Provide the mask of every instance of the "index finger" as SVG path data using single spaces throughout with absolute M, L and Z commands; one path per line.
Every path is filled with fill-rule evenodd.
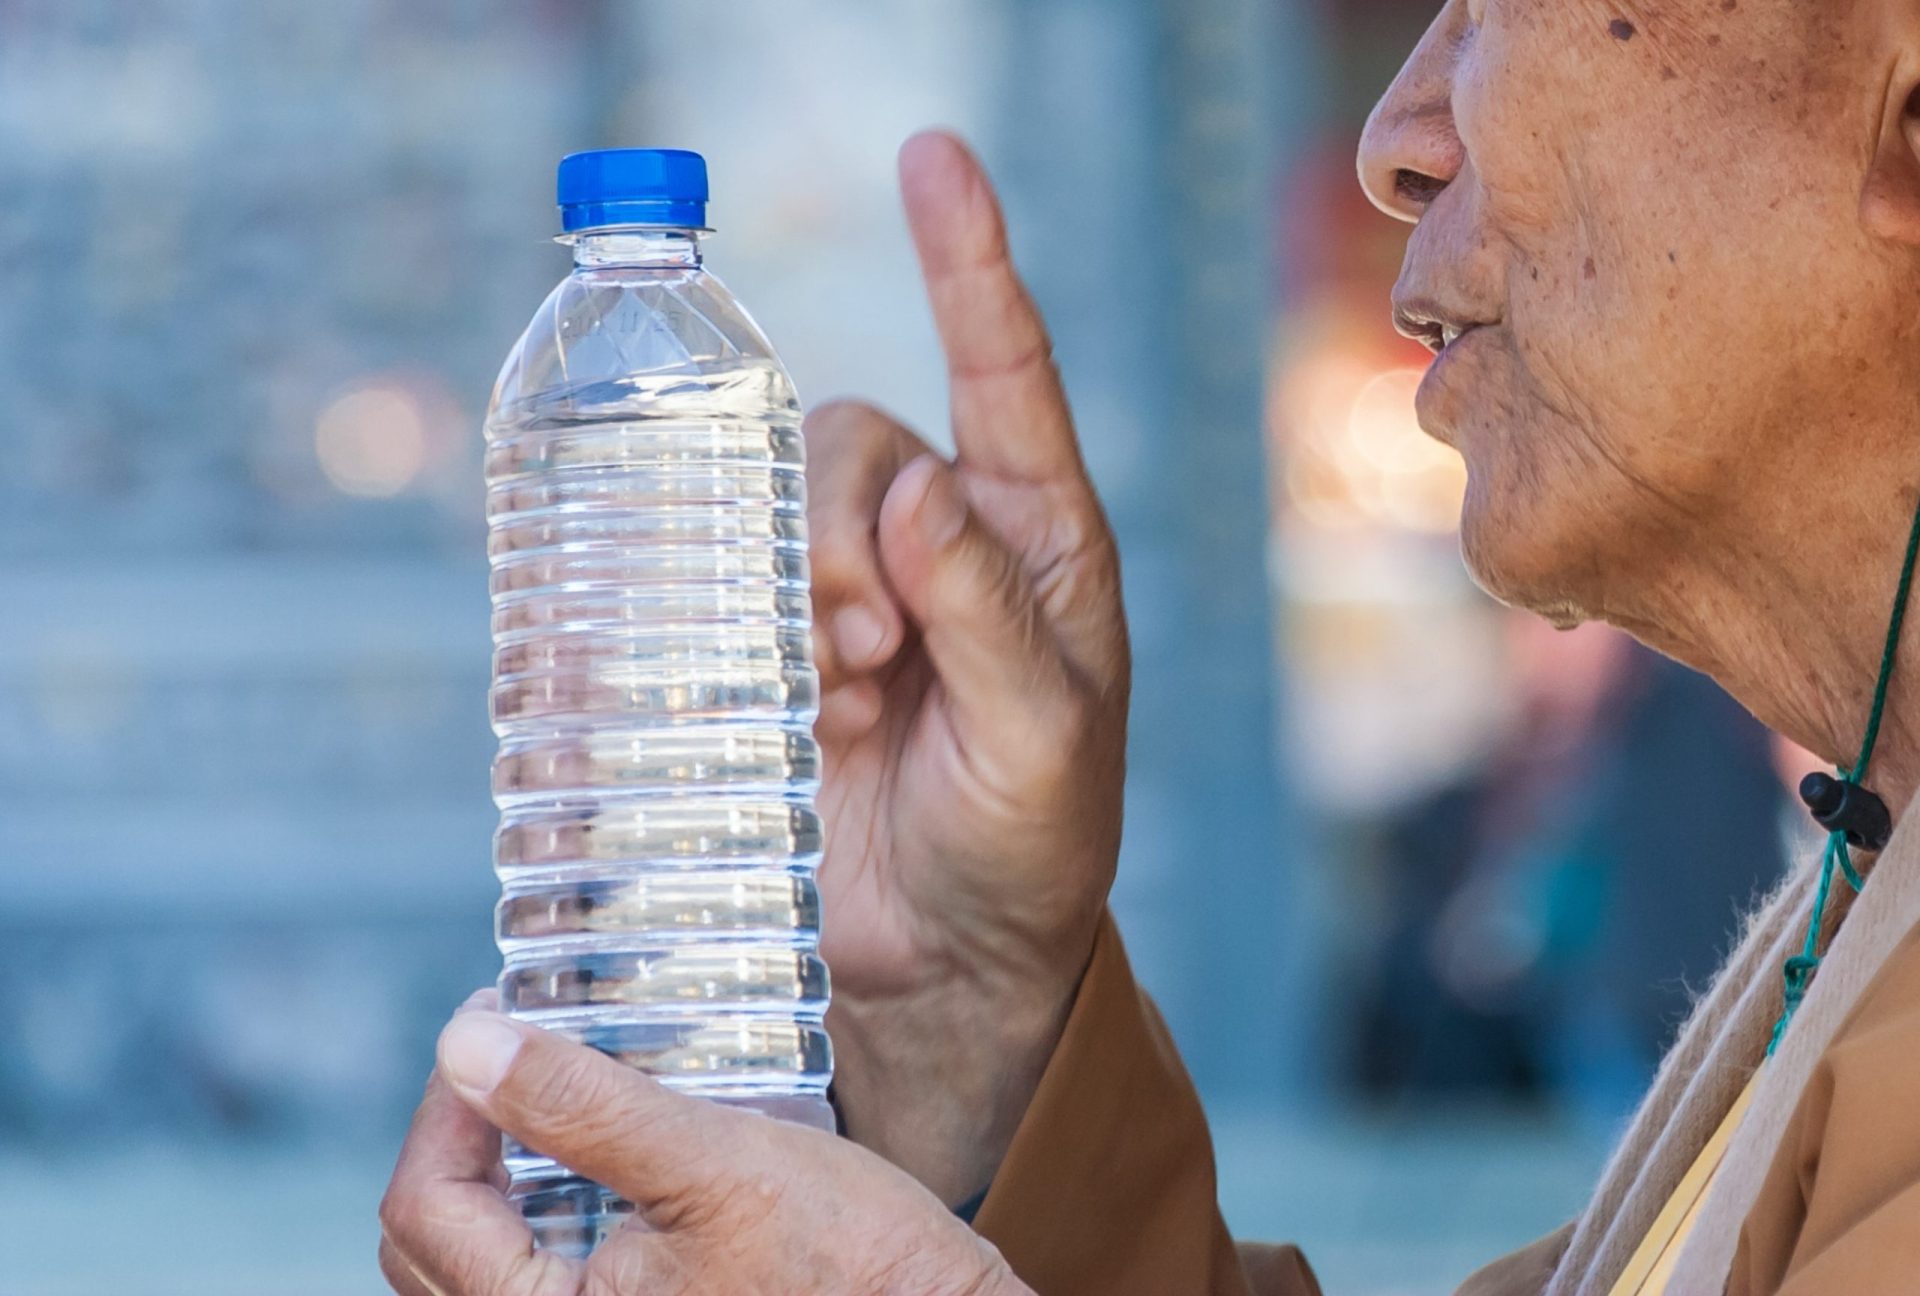
M 1044 322 L 1013 266 L 1002 211 L 983 168 L 964 143 L 948 132 L 930 131 L 913 136 L 900 151 L 900 176 L 903 198 L 949 370 L 954 434 L 959 461 L 997 475 L 1038 482 L 1085 476 L 1066 399 Z
M 458 1098 L 438 1074 L 432 1079 L 404 1144 L 379 1215 L 385 1240 L 422 1276 L 451 1294 L 495 1290 L 490 1284 L 535 1264 L 531 1231 L 496 1186 L 501 1145 L 497 1131 Z
M 499 1131 L 459 1098 L 436 1069 L 403 1144 L 390 1185 L 380 1207 L 382 1266 L 402 1265 L 417 1286 L 450 1296 L 502 1290 L 510 1280 L 529 1293 L 570 1293 L 575 1286 L 570 1260 L 534 1249 L 533 1235 L 518 1210 L 503 1196 L 507 1183 Z M 485 988 L 469 998 L 455 1013 L 456 1018 L 497 1008 L 497 993 Z

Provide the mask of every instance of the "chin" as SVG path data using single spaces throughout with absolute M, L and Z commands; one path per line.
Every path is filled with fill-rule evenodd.
M 1597 569 L 1593 559 L 1595 537 L 1583 533 L 1572 510 L 1554 508 L 1551 499 L 1531 490 L 1502 484 L 1499 475 L 1473 470 L 1470 459 L 1469 481 L 1461 518 L 1461 552 L 1471 577 L 1486 593 L 1505 605 L 1529 611 L 1566 630 L 1594 619 L 1593 600 L 1582 591 L 1583 578 L 1590 582 Z

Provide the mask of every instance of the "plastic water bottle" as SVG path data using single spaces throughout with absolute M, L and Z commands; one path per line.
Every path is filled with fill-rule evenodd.
M 674 150 L 610 150 L 571 155 L 560 163 L 558 197 L 575 268 L 545 301 L 504 365 L 486 422 L 486 464 L 494 655 L 491 713 L 500 744 L 492 785 L 502 816 L 493 854 L 504 892 L 496 913 L 503 1010 L 586 1043 L 683 1091 L 828 1129 L 827 969 L 818 955 L 819 754 L 812 732 L 819 690 L 811 652 L 801 410 L 791 382 L 760 330 L 701 261 L 708 176 L 700 155 Z M 545 1248 L 584 1255 L 632 1211 L 613 1194 L 531 1150 L 508 1145 L 511 1191 Z

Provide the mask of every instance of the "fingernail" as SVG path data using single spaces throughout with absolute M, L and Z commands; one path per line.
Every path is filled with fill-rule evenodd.
M 857 604 L 846 607 L 835 614 L 832 621 L 832 632 L 835 646 L 841 658 L 848 663 L 866 663 L 878 656 L 884 645 L 887 635 L 887 628 L 884 622 L 868 608 Z
M 935 549 L 943 548 L 957 537 L 965 523 L 966 509 L 947 470 L 937 466 L 931 475 L 923 498 L 914 515 L 914 525 L 925 543 Z
M 494 987 L 488 986 L 476 990 L 455 1010 L 458 1014 L 480 1009 L 491 1009 L 497 1001 L 497 992 Z
M 457 1016 L 442 1033 L 439 1048 L 440 1066 L 447 1079 L 457 1087 L 478 1094 L 490 1093 L 504 1077 L 522 1043 L 523 1037 L 518 1028 L 497 1014 L 473 1012 Z

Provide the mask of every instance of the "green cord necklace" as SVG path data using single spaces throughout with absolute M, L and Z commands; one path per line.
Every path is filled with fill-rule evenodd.
M 1822 925 L 1836 870 L 1856 893 L 1865 885 L 1849 853 L 1855 848 L 1878 851 L 1891 833 L 1891 816 L 1883 800 L 1863 788 L 1882 723 L 1920 551 L 1920 512 L 1918 508 L 1910 532 L 1860 755 L 1851 770 L 1838 770 L 1838 777 L 1815 772 L 1802 781 L 1799 793 L 1818 822 L 1829 831 L 1813 908 L 1802 952 L 1786 962 L 1784 1005 L 1767 1050 L 1769 1057 L 1778 1048 L 1821 962 L 1819 950 Z

